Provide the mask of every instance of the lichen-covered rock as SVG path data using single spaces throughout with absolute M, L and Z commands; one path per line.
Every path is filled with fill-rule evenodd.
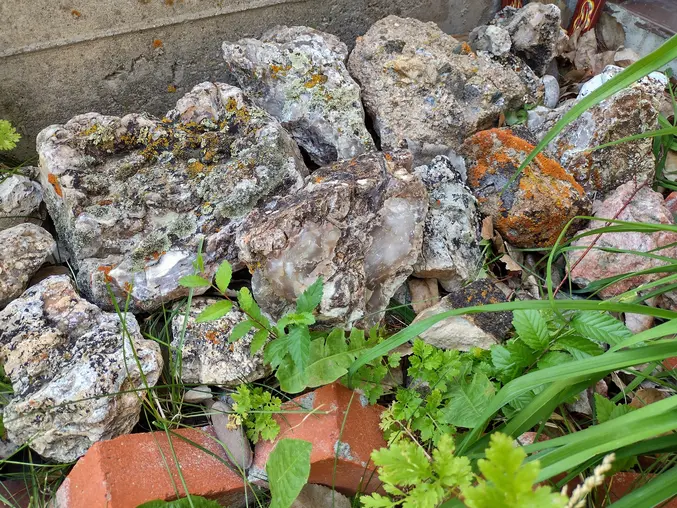
M 539 76 L 543 76 L 552 60 L 558 53 L 558 49 L 566 38 L 566 34 L 561 28 L 561 11 L 556 5 L 532 2 L 521 8 L 507 7 L 500 11 L 490 23 L 504 29 L 509 33 L 512 44 L 512 51 L 526 62 Z
M 651 233 L 629 232 L 609 233 L 587 236 L 575 241 L 572 245 L 579 248 L 567 252 L 568 266 L 572 267 L 570 276 L 575 284 L 584 287 L 592 282 L 610 277 L 661 266 L 665 264 L 664 260 L 630 253 L 606 252 L 599 249 L 607 248 L 636 251 L 642 253 L 651 252 L 651 255 L 677 259 L 677 247 L 671 244 L 677 242 L 677 233 L 665 231 Z M 634 182 L 628 182 L 615 190 L 602 201 L 596 201 L 593 206 L 594 216 L 601 219 L 592 222 L 584 232 L 605 226 L 605 219 L 614 218 L 620 210 L 617 220 L 657 224 L 674 224 L 672 215 L 665 205 L 662 195 L 646 187 L 640 188 L 633 197 L 636 187 Z M 661 273 L 641 275 L 620 280 L 602 290 L 597 294 L 602 298 L 610 298 L 646 283 L 654 281 L 666 275 Z M 596 239 L 595 246 L 586 253 L 587 248 Z
M 638 82 L 624 89 L 587 110 L 578 118 L 565 127 L 562 131 L 548 146 L 549 150 L 586 190 L 590 194 L 598 193 L 605 194 L 626 182 L 633 180 L 640 184 L 653 177 L 655 169 L 651 138 L 637 140 L 590 152 L 594 147 L 629 136 L 644 133 L 658 128 L 659 99 L 665 87 L 661 81 L 650 77 L 646 77 Z M 529 122 L 529 129 L 540 139 L 576 102 L 571 101 L 550 112 L 542 122 Z
M 200 297 L 193 299 L 186 326 L 185 333 L 182 338 L 186 309 L 179 311 L 172 321 L 172 347 L 176 354 L 181 351 L 181 377 L 185 383 L 229 386 L 254 381 L 265 376 L 267 372 L 263 364 L 262 350 L 252 356 L 250 346 L 253 336 L 251 332 L 233 343 L 229 342 L 230 333 L 235 325 L 247 319 L 247 316 L 234 305 L 230 312 L 218 320 L 199 323 L 196 318 L 204 308 L 218 300 Z
M 27 284 L 31 278 L 45 262 L 55 248 L 56 243 L 50 234 L 42 228 L 33 224 L 28 223 L 19 225 L 0 231 L 0 308 L 4 307 L 13 299 L 19 296 L 25 289 Z
M 14 397 L 3 410 L 3 422 L 12 441 L 24 443 L 43 456 L 61 462 L 70 462 L 83 455 L 93 443 L 130 432 L 138 420 L 142 402 L 140 389 L 156 384 L 162 368 L 162 357 L 158 343 L 143 338 L 133 314 L 124 314 L 124 327 L 118 314 L 104 312 L 78 295 L 71 280 L 65 276 L 53 276 L 32 287 L 0 312 L 0 359 L 13 387 Z
M 410 18 L 388 16 L 375 23 L 364 36 L 359 38 L 349 58 L 348 69 L 361 86 L 364 104 L 384 148 L 407 148 L 412 151 L 416 164 L 425 164 L 436 155 L 444 155 L 457 148 L 467 136 L 492 124 L 503 111 L 517 109 L 527 102 L 535 102 L 524 83 L 514 71 L 473 52 L 469 46 L 444 33 L 433 23 L 426 23 Z
M 475 347 L 488 349 L 493 345 L 502 342 L 512 327 L 512 312 L 493 312 L 487 313 L 471 314 L 447 318 L 437 323 L 418 336 L 423 340 L 436 347 L 443 349 L 455 349 L 467 351 Z M 464 287 L 455 290 L 440 300 L 438 304 L 425 310 L 418 314 L 414 323 L 453 309 L 507 302 L 503 292 L 486 279 L 480 279 Z
M 428 193 L 428 211 L 425 222 L 423 245 L 419 259 L 414 267 L 414 276 L 426 278 L 437 278 L 446 290 L 451 290 L 454 286 L 475 279 L 482 264 L 482 250 L 480 246 L 480 218 L 476 206 L 476 200 L 469 188 L 465 185 L 466 175 L 465 165 L 462 158 L 457 156 L 453 161 L 444 156 L 438 156 L 428 165 L 418 167 L 414 171 L 424 184 Z
M 345 66 L 349 50 L 336 36 L 302 26 L 287 27 L 279 26 L 268 31 L 259 39 L 243 39 L 235 43 L 224 42 L 222 47 L 225 61 L 238 84 L 257 104 L 279 120 L 316 164 L 324 165 L 340 159 L 348 159 L 374 149 L 374 143 L 365 126 L 359 87 L 351 77 Z
M 503 56 L 510 52 L 512 46 L 512 42 L 510 38 L 510 33 L 505 29 L 499 26 L 493 25 L 482 25 L 472 30 L 469 35 L 468 42 L 474 51 L 485 51 L 496 56 Z
M 367 326 L 379 320 L 391 297 L 411 272 L 419 256 L 423 239 L 423 226 L 428 206 L 427 194 L 424 186 L 411 171 L 411 155 L 407 152 L 371 153 L 316 170 L 301 191 L 273 200 L 269 206 L 252 211 L 246 219 L 237 240 L 241 258 L 254 271 L 252 282 L 255 297 L 262 308 L 276 318 L 292 308 L 297 297 L 320 276 L 325 281 L 318 319 L 330 324 L 349 325 L 360 320 Z
M 243 216 L 262 200 L 275 192 L 300 187 L 307 172 L 295 142 L 279 123 L 245 97 L 240 89 L 220 83 L 202 83 L 178 101 L 176 107 L 161 120 L 145 115 L 133 114 L 120 118 L 92 113 L 75 117 L 64 125 L 54 125 L 42 131 L 38 138 L 42 180 L 48 209 L 78 271 L 78 286 L 92 301 L 105 308 L 111 308 L 106 282 L 120 301 L 124 301 L 129 293 L 132 311 L 153 311 L 164 302 L 186 295 L 188 290 L 178 285 L 178 278 L 193 273 L 198 246 L 202 240 L 206 274 L 213 273 L 223 259 L 236 262 L 237 254 L 233 242 L 234 219 Z
M 535 145 L 521 138 L 529 135 L 519 130 L 520 137 L 514 134 L 519 129 L 492 129 L 477 133 L 464 142 L 462 151 L 466 158 L 469 185 L 478 199 L 480 210 L 484 216 L 491 216 L 496 230 L 513 246 L 523 248 L 545 247 L 552 246 L 568 222 L 577 215 L 584 215 L 589 211 L 590 203 L 581 185 L 554 160 L 541 153 L 521 172 L 519 176 L 507 189 L 503 190 L 528 154 L 533 150 Z
M 44 210 L 41 210 L 41 205 L 43 198 L 43 192 L 40 184 L 31 180 L 25 176 L 16 174 L 0 180 L 0 231 L 23 223 L 29 222 L 40 225 L 44 219 Z

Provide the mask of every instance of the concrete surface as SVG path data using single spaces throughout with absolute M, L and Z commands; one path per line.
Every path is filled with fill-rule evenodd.
M 489 19 L 499 7 L 499 0 L 101 0 L 0 0 L 0 117 L 12 121 L 24 137 L 12 155 L 21 160 L 34 155 L 34 137 L 45 126 L 66 121 L 74 115 L 91 111 L 119 115 L 134 111 L 145 111 L 159 115 L 169 109 L 181 95 L 203 80 L 224 80 L 224 69 L 220 48 L 221 41 L 259 35 L 265 30 L 278 24 L 303 24 L 336 34 L 351 47 L 356 36 L 362 34 L 375 21 L 391 13 L 434 21 L 448 33 L 463 33 Z

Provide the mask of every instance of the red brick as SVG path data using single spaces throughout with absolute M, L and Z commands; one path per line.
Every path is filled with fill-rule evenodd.
M 78 461 L 58 491 L 56 497 L 58 508 L 134 508 L 141 504 L 155 499 L 172 500 L 186 495 L 175 463 L 178 463 L 190 494 L 202 496 L 215 500 L 227 506 L 237 506 L 241 504 L 245 489 L 242 476 L 228 467 L 215 457 L 198 448 L 194 443 L 206 449 L 225 460 L 226 454 L 209 426 L 202 429 L 183 429 L 175 432 L 192 443 L 176 436 L 171 437 L 172 452 L 167 435 L 163 432 L 132 434 L 97 443 Z
M 677 369 L 677 357 L 671 357 L 666 359 L 662 362 L 664 367 L 669 370 L 672 370 Z
M 281 426 L 281 432 L 275 441 L 261 441 L 256 445 L 254 463 L 250 471 L 251 477 L 257 476 L 257 471 L 265 471 L 265 462 L 279 440 L 285 438 L 303 439 L 312 443 L 311 462 L 311 469 L 308 483 L 326 485 L 348 495 L 353 495 L 357 492 L 373 492 L 381 486 L 370 458 L 372 451 L 386 446 L 379 425 L 380 415 L 384 408 L 380 406 L 369 406 L 363 397 L 335 382 L 298 398 L 282 407 L 287 410 L 314 409 L 317 413 L 285 413 L 273 416 Z
M 619 472 L 606 480 L 605 485 L 598 490 L 598 505 L 601 507 L 607 506 L 645 484 L 652 479 L 655 475 L 651 474 L 641 474 L 633 472 Z M 677 508 L 677 499 L 673 499 L 665 504 L 660 505 L 663 508 Z
M 11 504 L 6 504 L 0 500 L 0 508 L 29 508 L 31 494 L 30 490 L 30 486 L 27 482 L 19 480 L 6 480 L 1 482 L 0 483 L 0 495 L 2 499 L 6 499 Z

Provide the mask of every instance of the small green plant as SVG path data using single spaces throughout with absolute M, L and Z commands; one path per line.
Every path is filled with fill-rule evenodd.
M 0 151 L 6 151 L 14 149 L 21 138 L 20 133 L 19 135 L 9 121 L 5 120 L 0 120 Z
M 190 498 L 183 498 L 172 501 L 156 500 L 148 502 L 138 506 L 137 508 L 221 508 L 220 504 L 214 501 L 198 496 L 190 496 Z
M 236 392 L 230 395 L 235 402 L 232 408 L 234 413 L 229 415 L 229 423 L 235 426 L 243 426 L 249 439 L 255 444 L 261 439 L 272 440 L 277 436 L 280 430 L 280 425 L 273 419 L 273 414 L 281 410 L 281 400 L 259 386 L 252 388 L 243 384 L 238 386 Z

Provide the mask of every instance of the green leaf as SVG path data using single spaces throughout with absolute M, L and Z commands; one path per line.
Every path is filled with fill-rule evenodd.
M 183 498 L 173 501 L 155 500 L 137 506 L 137 508 L 213 508 L 222 508 L 220 504 L 214 501 L 198 496 L 193 495 L 189 498 Z
M 600 355 L 603 351 L 597 343 L 579 335 L 569 335 L 557 339 L 556 343 L 553 347 L 553 349 L 559 350 L 563 349 L 572 355 L 577 360 Z
M 0 151 L 11 150 L 15 148 L 21 137 L 16 131 L 9 121 L 5 120 L 0 120 Z
M 518 310 L 513 313 L 513 325 L 520 339 L 529 347 L 533 350 L 539 352 L 544 350 L 548 347 L 550 340 L 550 335 L 548 330 L 547 323 L 538 310 Z
M 537 363 L 538 368 L 541 369 L 559 365 L 573 360 L 572 356 L 567 353 L 559 351 L 550 351 L 543 356 Z
M 250 331 L 253 326 L 252 322 L 248 320 L 243 321 L 238 323 L 232 328 L 229 338 L 229 342 L 234 342 L 240 339 L 246 335 Z
M 249 318 L 255 326 L 260 329 L 264 328 L 270 330 L 270 321 L 263 315 L 261 310 L 257 303 L 255 302 L 249 289 L 243 286 L 238 293 L 238 302 L 241 309 Z
M 492 362 L 497 370 L 499 378 L 504 382 L 510 381 L 520 375 L 525 368 L 529 366 L 535 361 L 536 357 L 531 349 L 519 340 L 514 340 L 503 346 L 492 346 L 491 351 Z
M 266 469 L 272 498 L 269 508 L 289 508 L 301 491 L 308 479 L 310 471 L 310 456 L 312 449 L 312 443 L 296 439 L 281 439 L 270 454 L 266 465 Z
M 178 282 L 182 287 L 192 288 L 211 287 L 211 282 L 197 275 L 186 275 L 188 276 L 181 277 Z
M 231 264 L 227 261 L 223 261 L 219 267 L 215 275 L 215 281 L 218 288 L 221 293 L 225 294 L 231 281 L 232 275 L 232 268 Z
M 627 414 L 636 409 L 633 407 L 626 404 L 615 404 L 610 400 L 597 393 L 594 394 L 597 423 L 601 424 L 621 416 Z
M 373 452 L 371 456 L 373 461 L 379 468 L 379 477 L 381 481 L 395 485 L 410 486 L 423 482 L 429 479 L 432 474 L 431 465 L 423 449 L 416 443 L 406 440 L 402 440 L 393 444 L 388 448 L 382 448 Z
M 583 336 L 599 342 L 608 344 L 613 346 L 632 336 L 632 332 L 622 323 L 609 314 L 604 312 L 583 311 L 576 314 L 572 320 L 571 324 L 575 330 Z
M 306 370 L 308 375 L 308 387 L 316 387 L 331 383 L 345 375 L 358 350 L 350 350 L 343 330 L 334 328 L 326 338 L 321 338 L 313 340 L 310 345 L 310 360 Z
M 301 326 L 296 326 L 291 328 L 286 337 L 288 351 L 296 366 L 301 371 L 305 370 L 309 362 L 310 356 L 310 346 L 311 340 L 310 333 L 307 327 Z
M 287 326 L 294 325 L 304 325 L 308 326 L 314 324 L 315 320 L 314 316 L 309 312 L 301 312 L 299 313 L 288 313 L 283 316 L 278 320 L 277 327 L 281 334 L 284 334 Z
M 445 421 L 457 427 L 473 428 L 482 422 L 482 416 L 495 392 L 494 386 L 488 378 L 483 374 L 478 373 L 473 376 L 471 381 L 462 380 L 458 383 L 452 384 L 449 390 L 450 401 L 444 411 Z
M 311 313 L 321 302 L 323 291 L 323 279 L 320 277 L 311 285 L 298 297 L 296 306 L 298 314 L 306 312 Z
M 213 321 L 221 318 L 230 312 L 232 306 L 232 302 L 228 300 L 221 300 L 208 306 L 200 313 L 196 319 L 196 322 L 200 323 L 204 322 Z
M 250 354 L 253 355 L 257 353 L 265 344 L 269 336 L 269 332 L 265 329 L 259 329 L 254 335 L 252 340 L 250 344 Z

